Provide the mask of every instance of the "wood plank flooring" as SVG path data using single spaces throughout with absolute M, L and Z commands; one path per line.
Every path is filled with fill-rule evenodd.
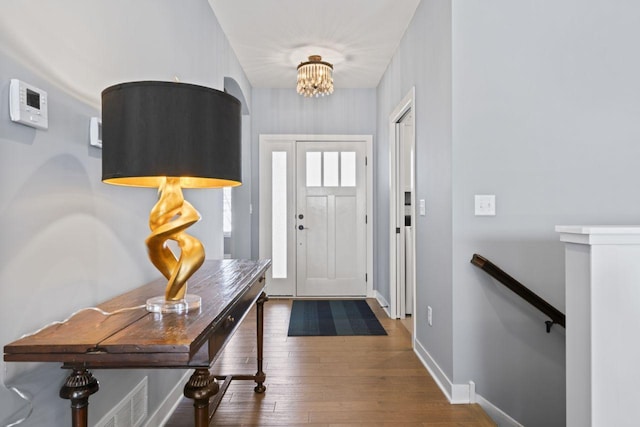
M 359 426 L 487 427 L 496 425 L 478 405 L 451 405 L 411 349 L 410 335 L 401 322 L 389 319 L 374 299 L 367 301 L 387 331 L 387 336 L 330 337 L 287 337 L 291 300 L 272 299 L 265 304 L 265 366 L 267 390 L 265 394 L 253 393 L 254 382 L 233 380 L 212 420 L 211 426 L 293 426 L 336 427 Z M 242 325 L 211 369 L 214 374 L 252 374 L 256 372 L 255 355 L 255 308 Z M 191 401 L 184 399 L 166 425 L 170 427 L 193 426 L 193 410 Z

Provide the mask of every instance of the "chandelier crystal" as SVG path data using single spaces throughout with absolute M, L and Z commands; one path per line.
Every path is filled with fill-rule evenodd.
M 297 68 L 298 72 L 297 83 L 297 93 L 306 97 L 313 97 L 324 96 L 333 93 L 333 79 L 332 75 L 333 69 L 333 65 L 327 62 L 322 61 L 322 57 L 318 55 L 313 55 L 308 57 L 308 62 L 302 62 Z

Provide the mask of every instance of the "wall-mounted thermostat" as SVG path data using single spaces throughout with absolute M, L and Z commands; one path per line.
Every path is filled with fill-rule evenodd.
M 102 148 L 102 126 L 101 119 L 97 117 L 92 117 L 90 123 L 90 145 L 95 147 Z
M 48 129 L 48 104 L 47 93 L 44 91 L 17 79 L 11 79 L 10 84 L 10 114 L 11 120 L 29 126 L 42 129 Z

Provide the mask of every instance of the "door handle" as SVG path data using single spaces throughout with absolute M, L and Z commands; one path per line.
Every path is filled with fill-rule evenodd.
M 303 230 L 306 228 L 302 225 L 299 225 L 298 228 L 299 230 Z

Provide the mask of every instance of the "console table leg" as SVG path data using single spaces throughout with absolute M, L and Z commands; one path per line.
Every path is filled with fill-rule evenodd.
M 183 389 L 186 397 L 194 400 L 194 419 L 196 427 L 207 427 L 209 424 L 209 399 L 218 392 L 219 387 L 215 380 L 215 377 L 211 375 L 208 369 L 196 369 Z
M 254 390 L 257 393 L 264 393 L 266 389 L 264 383 L 266 379 L 266 375 L 263 371 L 263 340 L 264 336 L 263 332 L 264 316 L 264 304 L 269 299 L 265 292 L 262 292 L 256 303 L 257 315 L 257 372 L 255 376 L 255 380 L 257 384 Z
M 67 399 L 71 400 L 72 418 L 72 427 L 88 427 L 88 412 L 89 396 L 99 390 L 99 384 L 96 378 L 87 370 L 83 368 L 78 369 L 74 368 L 72 372 L 67 378 L 59 394 L 61 398 Z

